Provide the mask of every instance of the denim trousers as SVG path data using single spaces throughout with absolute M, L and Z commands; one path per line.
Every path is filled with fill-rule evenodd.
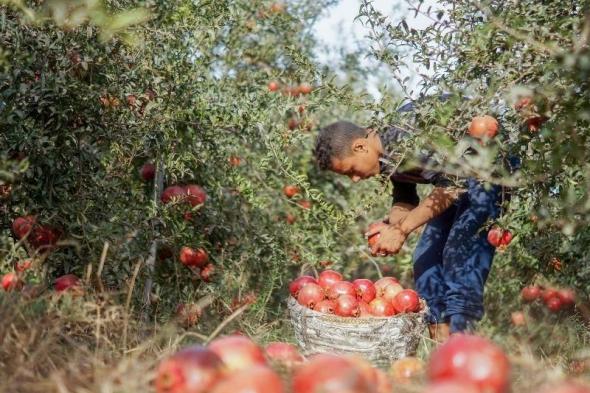
M 423 232 L 414 253 L 414 275 L 417 292 L 427 301 L 430 311 L 428 318 L 430 323 L 449 323 L 451 333 L 462 332 L 473 329 L 475 322 L 480 321 L 484 314 L 484 286 L 491 268 L 495 249 L 487 240 L 488 224 L 500 215 L 502 194 L 501 186 L 485 185 L 474 179 L 468 179 L 467 189 L 451 207 L 428 223 Z

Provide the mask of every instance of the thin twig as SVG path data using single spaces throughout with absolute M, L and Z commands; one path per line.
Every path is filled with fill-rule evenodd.
M 211 333 L 207 339 L 206 338 L 205 344 L 207 344 L 213 339 L 230 323 L 246 310 L 250 305 L 251 304 L 245 304 L 239 308 L 235 311 L 228 317 Z
M 96 273 L 96 277 L 99 289 L 102 292 L 104 292 L 104 285 L 103 285 L 101 277 L 104 265 L 108 251 L 109 247 L 109 242 L 105 241 L 101 255 L 98 268 Z
M 133 291 L 135 284 L 136 279 L 139 273 L 143 261 L 139 260 L 136 264 L 132 277 L 126 300 L 125 307 L 124 321 L 123 342 L 123 348 L 124 350 L 127 346 L 128 321 L 129 320 L 130 306 Z

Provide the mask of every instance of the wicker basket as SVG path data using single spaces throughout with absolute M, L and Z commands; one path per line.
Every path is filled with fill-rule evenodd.
M 301 305 L 291 296 L 288 300 L 288 306 L 295 336 L 303 354 L 307 356 L 319 353 L 335 353 L 360 355 L 375 365 L 381 367 L 388 367 L 392 361 L 415 354 L 419 343 L 426 326 L 426 306 L 418 313 L 401 314 L 391 317 L 371 317 L 349 318 L 316 312 Z

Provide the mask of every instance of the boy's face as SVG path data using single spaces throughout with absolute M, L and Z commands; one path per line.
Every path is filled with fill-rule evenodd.
M 331 164 L 331 170 L 336 173 L 348 176 L 354 182 L 380 174 L 380 164 L 379 160 L 380 154 L 377 146 L 373 144 L 369 138 L 360 138 L 353 141 L 351 154 L 344 157 L 332 157 Z

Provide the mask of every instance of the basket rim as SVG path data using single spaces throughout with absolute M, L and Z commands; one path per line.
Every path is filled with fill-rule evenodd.
M 428 311 L 428 307 L 426 301 L 422 298 L 420 298 L 420 302 L 423 304 L 423 308 L 419 312 L 411 313 L 402 313 L 387 317 L 370 316 L 368 317 L 354 317 L 355 320 L 378 321 L 384 321 L 386 320 L 407 318 L 410 316 L 425 316 Z M 319 312 L 309 308 L 305 307 L 297 302 L 292 296 L 288 296 L 288 306 L 295 307 L 304 310 L 304 312 L 309 312 L 318 316 L 325 317 L 333 318 L 337 320 L 349 320 L 353 317 L 344 317 L 333 314 L 327 314 Z

